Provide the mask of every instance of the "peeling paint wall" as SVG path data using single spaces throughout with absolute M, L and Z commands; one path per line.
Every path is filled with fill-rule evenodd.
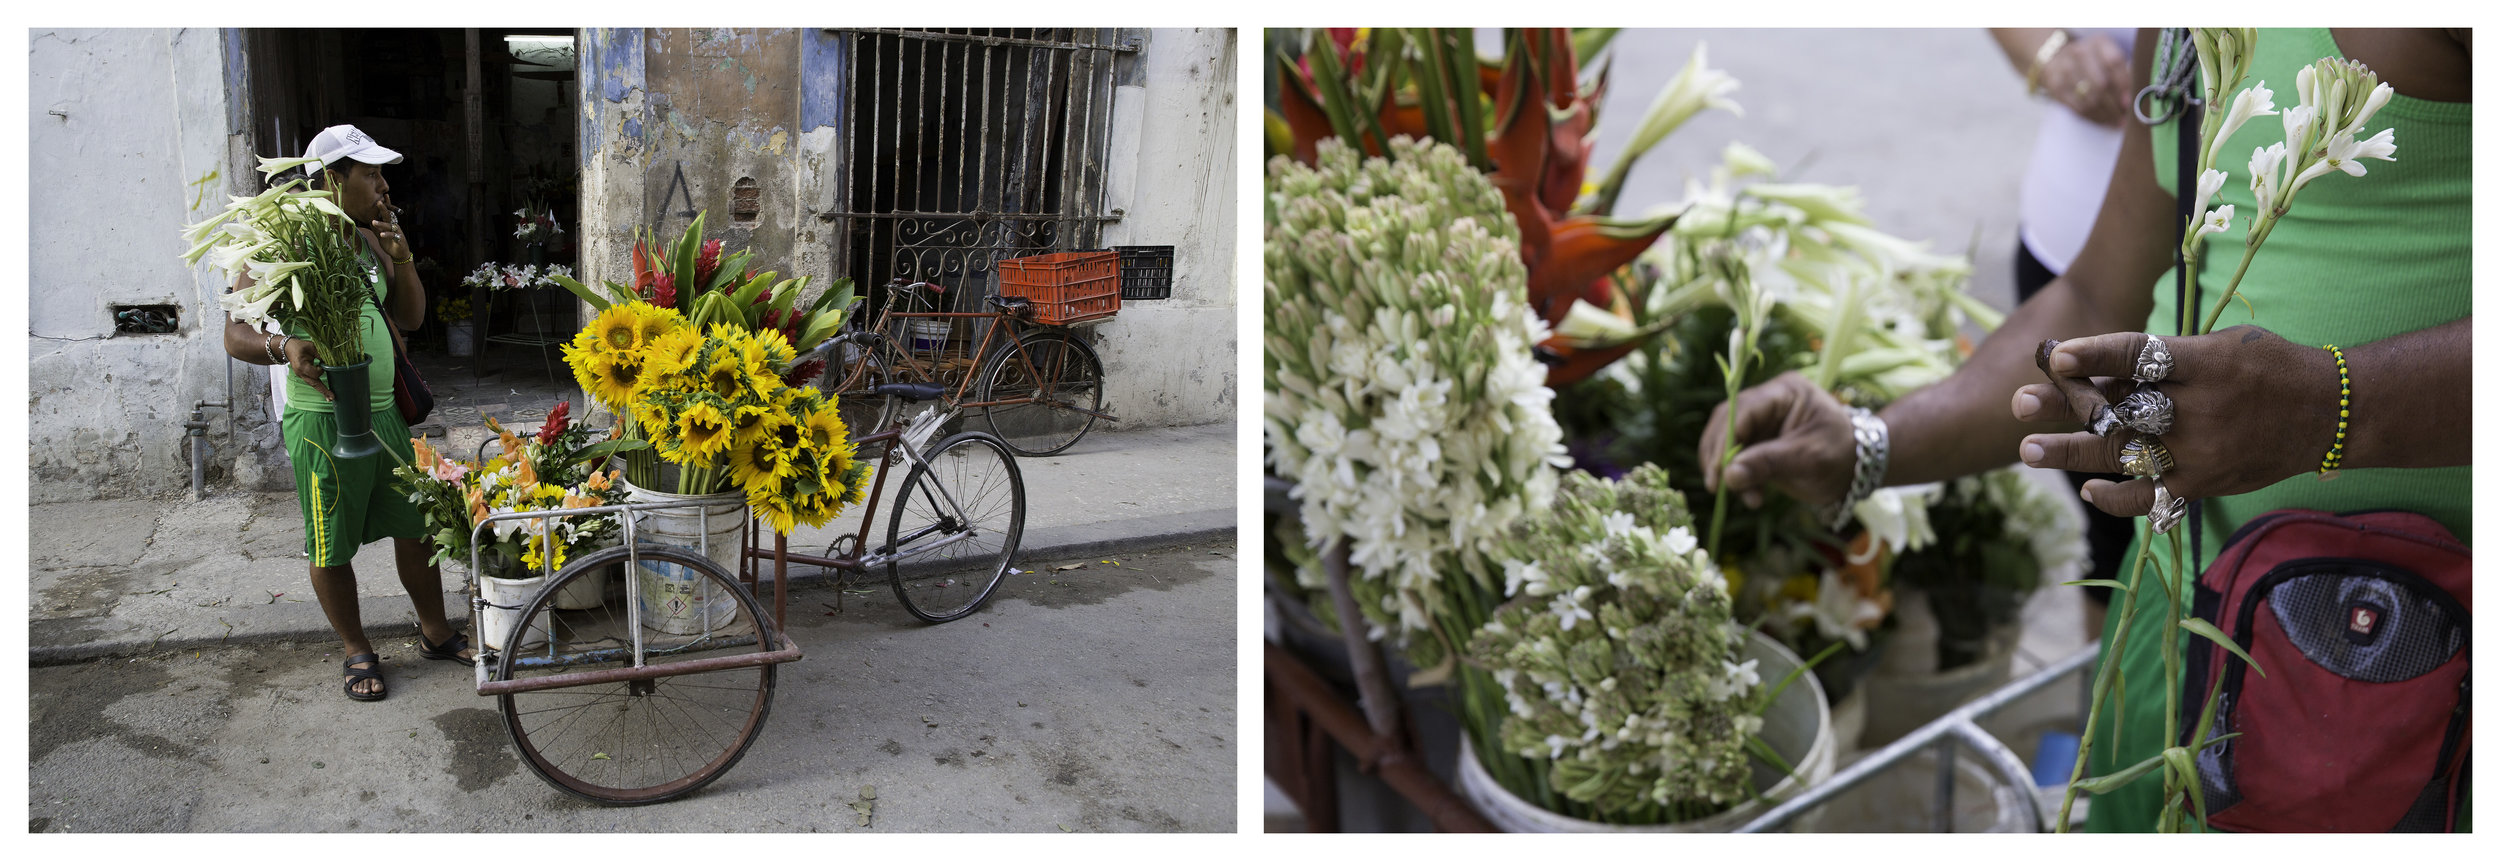
M 191 469 L 184 423 L 196 401 L 223 401 L 228 361 L 221 344 L 223 316 L 216 303 L 225 286 L 207 267 L 186 267 L 179 229 L 251 188 L 250 159 L 239 134 L 248 114 L 227 95 L 242 73 L 239 41 L 212 29 L 35 30 L 30 34 L 28 147 L 30 230 L 28 245 L 30 501 L 36 503 L 187 492 Z M 228 439 L 228 411 L 209 410 L 212 480 L 228 476 L 239 452 L 261 442 L 251 430 L 267 426 L 265 371 L 238 365 L 233 378 L 246 433 Z M 115 335 L 109 308 L 115 304 L 173 304 L 180 309 L 181 329 L 174 334 Z M 243 480 L 259 483 L 256 467 Z
M 1173 292 L 1169 300 L 1124 302 L 1119 317 L 1098 327 L 1097 349 L 1105 363 L 1105 402 L 1122 418 L 1121 429 L 1236 420 L 1238 403 L 1236 238 L 1237 232 L 1236 33 L 1228 29 L 1158 29 L 1150 31 L 1139 73 L 1125 77 L 1115 98 L 1109 203 L 1127 214 L 1104 231 L 1104 245 L 1172 245 L 1175 250 Z

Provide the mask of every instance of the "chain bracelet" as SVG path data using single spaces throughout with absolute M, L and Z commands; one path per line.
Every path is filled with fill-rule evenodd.
M 1866 407 L 1850 407 L 1850 417 L 1855 447 L 1855 465 L 1852 482 L 1847 495 L 1827 508 L 1827 520 L 1835 533 L 1847 526 L 1855 504 L 1864 499 L 1881 486 L 1888 466 L 1889 450 L 1889 425 Z

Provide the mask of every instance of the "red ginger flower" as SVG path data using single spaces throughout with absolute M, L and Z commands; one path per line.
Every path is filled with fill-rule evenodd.
M 537 436 L 538 442 L 543 445 L 552 444 L 557 436 L 567 427 L 569 415 L 569 400 L 560 403 L 552 409 Z
M 706 289 L 711 282 L 718 269 L 724 245 L 724 240 L 714 239 L 705 241 L 700 247 L 694 275 L 694 282 L 689 288 L 698 291 Z

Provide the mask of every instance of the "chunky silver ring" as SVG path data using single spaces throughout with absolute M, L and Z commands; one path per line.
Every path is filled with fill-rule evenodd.
M 2121 472 L 2132 476 L 2157 479 L 2173 470 L 2175 462 L 2171 453 L 2157 438 L 2150 436 L 2136 436 L 2123 446 L 2119 456 Z
M 2128 428 L 2143 434 L 2157 435 L 2169 433 L 2173 425 L 2174 404 L 2168 396 L 2147 384 L 2111 407 L 2115 419 Z
M 2159 337 L 2147 334 L 2146 341 L 2137 358 L 2132 378 L 2140 383 L 2156 383 L 2167 377 L 2173 368 L 2174 362 L 2171 352 Z
M 2155 490 L 2155 498 L 2151 509 L 2147 515 L 2152 531 L 2156 534 L 2165 534 L 2181 520 L 2185 511 L 2185 502 L 2169 493 L 2159 478 L 2153 479 Z

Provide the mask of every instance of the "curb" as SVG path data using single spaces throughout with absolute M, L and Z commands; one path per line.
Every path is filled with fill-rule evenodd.
M 1043 528 L 1029 531 L 1019 544 L 1019 563 L 1033 564 L 1045 559 L 1100 556 L 1165 546 L 1236 539 L 1238 518 L 1233 508 L 1181 513 L 1154 518 Z M 136 639 L 105 639 L 48 644 L 30 641 L 30 666 L 44 667 L 189 649 L 218 648 L 280 642 L 333 643 L 335 636 L 315 603 L 290 606 L 283 621 L 263 629 L 217 637 L 183 635 L 144 641 Z M 416 637 L 418 630 L 411 612 L 403 605 L 384 621 L 367 620 L 367 636 L 374 640 Z M 794 569 L 789 577 L 793 591 L 836 582 L 836 571 L 810 567 Z M 60 628 L 60 640 L 74 639 L 83 619 L 39 620 L 30 625 L 29 641 L 43 640 L 46 628 Z M 447 607 L 465 599 L 465 594 L 446 592 Z M 1140 531 L 1140 520 L 1151 520 L 1152 526 Z

